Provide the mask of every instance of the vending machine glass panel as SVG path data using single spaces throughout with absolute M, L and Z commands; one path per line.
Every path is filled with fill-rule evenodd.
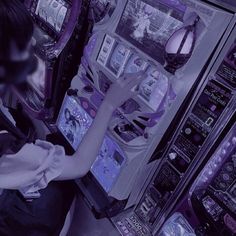
M 104 213 L 107 206 L 109 215 L 115 209 L 122 209 L 120 202 L 128 201 L 126 208 L 132 206 L 139 195 L 145 180 L 148 176 L 156 163 L 161 164 L 160 157 L 154 153 L 165 149 L 164 142 L 174 130 L 171 125 L 177 126 L 184 116 L 184 109 L 190 105 L 193 96 L 199 92 L 204 83 L 203 75 L 213 52 L 219 44 L 233 16 L 224 10 L 212 7 L 201 1 L 187 0 L 141 0 L 128 0 L 124 1 L 117 1 L 117 6 L 111 16 L 107 16 L 94 26 L 91 37 L 84 50 L 84 54 L 77 75 L 72 81 L 71 88 L 76 93 L 75 97 L 83 97 L 97 112 L 110 86 L 128 74 L 143 71 L 143 79 L 136 88 L 137 92 L 134 97 L 116 109 L 108 125 L 107 135 L 118 145 L 127 158 L 122 168 L 117 168 L 117 180 L 106 185 L 105 190 L 101 192 L 101 183 L 100 179 L 104 177 L 104 172 L 100 171 L 93 175 L 96 178 L 89 178 L 79 183 L 92 206 L 98 207 L 98 215 Z M 210 119 L 206 120 L 206 125 L 199 124 L 197 118 L 188 120 L 175 148 L 183 151 L 178 156 L 174 148 L 167 154 L 165 166 L 159 170 L 162 176 L 162 182 L 154 181 L 153 186 L 147 194 L 144 204 L 140 204 L 147 216 L 150 212 L 150 228 L 154 227 L 158 215 L 166 204 L 181 181 L 183 174 L 188 171 L 190 164 L 208 136 L 210 130 L 215 123 Z M 224 90 L 219 83 L 214 81 L 209 84 L 212 95 L 217 100 L 219 91 Z M 225 95 L 218 102 L 225 99 L 225 104 L 220 111 L 224 110 L 231 98 L 231 91 L 225 88 Z M 112 173 L 113 167 L 110 166 L 110 159 L 103 158 L 107 170 L 105 173 Z M 117 200 L 118 206 L 111 204 L 111 199 Z M 95 193 L 101 193 L 101 198 L 95 198 Z M 151 202 L 154 207 L 145 208 Z M 106 198 L 106 204 L 99 201 Z M 220 114 L 216 113 L 216 118 L 220 119 Z M 212 106 L 212 114 L 216 109 Z M 195 109 L 195 113 L 199 113 L 199 109 Z M 178 170 L 174 167 L 176 162 Z M 202 98 L 198 103 L 202 103 Z M 101 211 L 100 206 L 104 207 Z
M 46 79 L 46 62 L 45 62 L 38 56 L 36 56 L 37 60 L 37 68 L 35 72 L 32 75 L 28 76 L 27 80 L 28 82 L 38 94 L 42 97 L 44 97 L 45 93 Z
M 76 73 L 78 64 L 80 60 L 83 42 L 86 32 L 82 31 L 82 27 L 85 22 L 86 9 L 87 9 L 89 2 L 79 0 L 74 1 L 64 0 L 26 0 L 23 2 L 32 16 L 34 23 L 34 30 L 32 42 L 33 52 L 37 59 L 37 69 L 34 74 L 28 76 L 26 83 L 23 85 L 17 86 L 14 90 L 14 94 L 19 102 L 27 113 L 32 117 L 49 122 L 55 122 L 65 93 L 69 86 L 71 80 Z M 12 102 L 13 98 L 7 101 L 9 107 L 16 105 Z
M 64 23 L 66 17 L 69 9 L 69 4 L 62 0 L 55 0 L 51 1 L 45 0 L 39 0 L 35 11 L 35 14 L 49 24 L 52 28 L 58 32 L 60 32 Z
M 143 1 L 129 0 L 125 8 L 121 19 L 115 32 L 138 48 L 142 50 L 148 55 L 153 58 L 160 63 L 164 65 L 164 60 L 165 46 L 167 41 L 173 33 L 183 25 L 183 19 L 185 8 L 179 1 Z

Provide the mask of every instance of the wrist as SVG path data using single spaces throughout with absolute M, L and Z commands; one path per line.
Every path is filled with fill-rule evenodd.
M 104 100 L 101 105 L 101 109 L 105 110 L 103 111 L 107 113 L 108 113 L 112 115 L 115 110 L 114 106 L 112 106 L 112 104 L 106 100 Z

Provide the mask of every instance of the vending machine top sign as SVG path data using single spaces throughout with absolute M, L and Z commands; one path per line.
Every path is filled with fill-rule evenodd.
M 37 69 L 34 74 L 27 77 L 27 84 L 16 89 L 15 92 L 18 98 L 28 112 L 33 116 L 40 119 L 46 119 L 53 115 L 49 104 L 52 100 L 54 87 L 56 87 L 57 82 L 68 74 L 65 68 L 61 69 L 58 67 L 64 60 L 64 67 L 66 67 L 67 63 L 62 55 L 63 51 L 68 45 L 70 39 L 78 23 L 78 19 L 81 13 L 82 5 L 82 1 L 56 0 L 26 0 L 25 4 L 34 19 L 35 26 L 33 38 L 34 44 L 33 46 L 34 52 L 38 61 Z

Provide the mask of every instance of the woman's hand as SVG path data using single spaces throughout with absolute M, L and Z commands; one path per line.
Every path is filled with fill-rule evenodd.
M 105 136 L 110 120 L 115 109 L 123 104 L 127 100 L 133 96 L 138 93 L 133 88 L 141 82 L 142 78 L 146 78 L 143 72 L 138 73 L 126 74 L 120 78 L 113 84 L 112 84 L 105 97 L 103 102 L 99 108 L 97 112 L 96 116 L 87 132 L 83 138 L 76 153 L 71 157 L 73 158 L 67 157 L 60 159 L 63 163 L 63 170 L 61 175 L 56 180 L 66 180 L 70 179 L 79 178 L 87 174 L 95 160 L 98 154 Z
M 137 91 L 134 90 L 134 87 L 138 85 L 144 77 L 145 73 L 143 72 L 140 72 L 136 73 L 132 73 L 124 74 L 122 77 L 118 78 L 116 82 L 112 84 L 107 93 L 104 99 L 103 103 L 113 111 L 117 108 L 119 107 L 130 98 L 137 94 Z

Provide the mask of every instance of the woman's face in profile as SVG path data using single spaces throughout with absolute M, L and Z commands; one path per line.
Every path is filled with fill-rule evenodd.
M 30 55 L 31 48 L 34 43 L 34 41 L 32 38 L 28 43 L 26 47 L 23 51 L 19 50 L 15 42 L 13 40 L 10 44 L 9 60 L 14 61 L 24 61 L 28 59 L 29 59 Z
M 1 51 L 0 54 L 0 62 L 2 61 L 3 63 L 0 63 L 0 79 L 8 76 L 6 65 L 4 63 L 5 62 L 15 63 L 16 62 L 18 63 L 26 61 L 30 58 L 32 45 L 32 40 L 29 41 L 25 49 L 23 50 L 19 50 L 17 46 L 15 41 L 12 40 L 10 43 L 9 54 L 4 56 L 5 57 L 1 56 Z M 5 85 L 3 81 L 0 85 L 0 96 L 2 96 L 6 87 L 6 83 Z M 20 70 L 18 73 L 16 70 L 16 74 L 20 74 Z

